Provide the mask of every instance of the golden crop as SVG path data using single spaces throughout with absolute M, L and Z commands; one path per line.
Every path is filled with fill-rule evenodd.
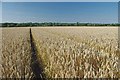
M 68 27 L 61 28 L 56 27 L 52 28 L 44 27 L 46 28 L 31 28 L 32 35 L 33 37 L 33 41 L 35 45 L 37 58 L 39 61 L 39 65 L 42 66 L 42 67 L 47 78 L 119 78 L 120 76 L 120 67 L 119 69 L 120 53 L 118 47 L 118 28 L 112 27 Z M 9 28 L 7 29 L 3 29 L 2 32 L 2 51 L 0 65 L 0 76 L 3 78 L 14 78 L 12 77 L 19 78 L 31 78 L 34 74 L 31 68 L 31 63 L 32 65 L 31 58 L 31 54 L 30 33 L 29 28 Z
M 56 78 L 100 78 L 116 78 L 120 77 L 120 74 L 118 66 L 119 63 L 118 62 L 120 56 L 117 55 L 119 54 L 118 47 L 118 37 L 117 28 L 102 28 L 98 27 L 98 28 L 93 27 L 88 28 L 82 27 L 84 28 L 33 28 L 32 31 L 33 36 L 36 43 L 37 48 L 38 52 L 38 58 L 43 61 L 44 69 L 45 74 L 49 77 Z
M 0 68 L 1 70 L 1 78 L 31 78 L 33 73 L 32 73 L 30 65 L 31 63 L 31 51 L 30 42 L 29 29 L 23 28 L 24 29 L 20 28 L 16 28 L 12 29 L 13 28 L 10 28 L 6 29 L 2 29 L 2 53 L 1 57 L 2 59 Z

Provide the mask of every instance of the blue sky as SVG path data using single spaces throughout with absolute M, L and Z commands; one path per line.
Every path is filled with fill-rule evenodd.
M 117 23 L 118 21 L 118 3 L 116 2 L 3 2 L 2 5 L 2 21 L 5 22 L 81 22 L 98 23 Z
M 120 0 L 0 0 L 3 2 L 118 2 Z
M 0 1 L 0 24 L 2 21 L 2 3 Z

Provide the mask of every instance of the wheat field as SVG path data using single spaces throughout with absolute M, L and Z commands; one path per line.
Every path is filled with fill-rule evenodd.
M 38 52 L 38 58 L 42 59 L 44 67 L 45 74 L 49 77 L 56 78 L 105 78 L 112 77 L 110 78 L 120 77 L 120 74 L 118 66 L 119 55 L 118 48 L 118 29 L 116 28 L 111 28 L 103 27 L 105 28 L 99 27 L 85 27 L 79 28 L 76 27 L 72 28 L 32 28 L 32 32 L 34 39 L 35 40 Z
M 31 30 L 34 44 L 35 44 L 37 58 L 39 63 L 38 65 L 42 65 L 43 71 L 47 78 L 119 78 L 120 76 L 119 62 L 120 60 L 120 53 L 118 47 L 118 28 L 116 27 L 42 27 L 36 28 L 38 27 L 32 27 Z M 30 28 L 5 28 L 3 29 L 2 30 L 2 44 L 1 65 L 0 64 L 1 70 L 1 77 L 6 78 L 6 77 L 10 78 L 14 77 L 19 78 L 23 77 L 26 78 L 30 78 L 34 75 L 31 69 L 31 55 L 30 34 Z
M 2 53 L 2 28 L 0 28 L 0 67 L 1 69 L 1 65 L 2 57 L 1 59 Z M 0 69 L 0 77 L 2 77 L 2 74 Z
M 29 29 L 25 28 L 5 28 L 3 29 L 2 30 L 2 53 L 1 57 L 2 59 L 1 64 L 1 68 L 2 78 L 31 78 L 33 73 L 32 73 L 30 65 L 31 61 L 31 51 L 30 42 Z

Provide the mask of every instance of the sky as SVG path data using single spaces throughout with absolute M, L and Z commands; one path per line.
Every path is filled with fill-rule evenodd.
M 0 0 L 3 2 L 119 2 L 120 0 Z
M 73 22 L 90 23 L 117 23 L 118 21 L 118 3 L 116 2 L 2 2 L 2 22 Z

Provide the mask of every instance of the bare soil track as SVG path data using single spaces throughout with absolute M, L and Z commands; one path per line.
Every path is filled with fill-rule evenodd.
M 37 50 L 35 45 L 34 40 L 32 36 L 31 27 L 30 30 L 30 39 L 32 52 L 31 59 L 31 67 L 34 74 L 34 78 L 45 78 L 45 74 L 43 74 L 43 70 L 41 65 L 40 67 L 37 57 Z

